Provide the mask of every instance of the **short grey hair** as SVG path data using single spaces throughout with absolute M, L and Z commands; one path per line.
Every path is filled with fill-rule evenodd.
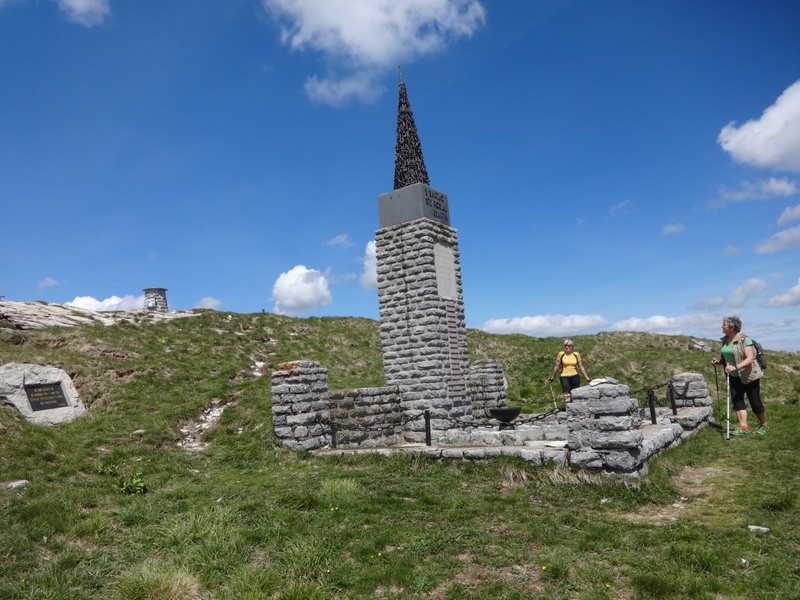
M 729 328 L 733 329 L 737 333 L 741 331 L 742 327 L 742 320 L 737 316 L 728 316 L 723 319 L 724 324 L 725 322 Z
M 565 339 L 564 342 L 564 346 L 569 345 L 574 347 L 575 344 L 574 344 L 573 340 L 569 339 Z

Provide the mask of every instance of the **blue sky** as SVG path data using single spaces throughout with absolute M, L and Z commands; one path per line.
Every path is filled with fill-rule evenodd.
M 800 351 L 800 7 L 796 0 L 707 2 L 439 0 L 0 0 L 0 201 L 3 225 L 0 294 L 8 300 L 42 300 L 108 309 L 141 306 L 143 287 L 166 287 L 171 309 L 210 308 L 244 313 L 265 310 L 300 316 L 378 316 L 371 242 L 378 224 L 377 196 L 392 188 L 399 65 L 403 69 L 432 186 L 449 196 L 452 223 L 459 233 L 467 326 L 544 337 L 628 330 L 717 338 L 723 315 L 736 314 L 767 348 Z

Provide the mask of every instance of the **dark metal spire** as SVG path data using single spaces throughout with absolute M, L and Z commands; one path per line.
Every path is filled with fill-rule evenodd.
M 394 190 L 416 183 L 423 183 L 430 186 L 428 174 L 424 162 L 420 140 L 416 128 L 405 85 L 400 72 L 396 151 L 394 183 Z

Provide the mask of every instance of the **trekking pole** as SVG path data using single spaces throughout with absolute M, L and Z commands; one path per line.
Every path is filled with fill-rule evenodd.
M 726 409 L 726 440 L 730 440 L 730 405 L 731 401 L 730 388 L 730 378 L 726 373 L 726 386 L 727 390 Z
M 554 404 L 554 408 L 558 409 L 558 407 L 555 395 L 552 384 L 552 382 L 549 382 L 549 386 L 551 393 L 552 399 Z
M 716 397 L 717 399 L 715 413 L 715 418 L 721 418 L 721 410 L 719 406 L 720 402 L 720 392 L 718 378 L 718 372 L 717 367 L 719 366 L 715 364 L 714 367 L 715 378 L 716 392 Z

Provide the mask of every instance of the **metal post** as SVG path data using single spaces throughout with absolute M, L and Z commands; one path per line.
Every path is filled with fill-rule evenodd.
M 730 440 L 730 406 L 731 402 L 730 383 L 730 377 L 727 373 L 725 374 L 727 391 L 726 404 L 726 440 Z
M 432 442 L 431 437 L 431 426 L 430 413 L 429 409 L 424 411 L 425 429 L 425 438 L 427 446 L 431 446 Z
M 656 424 L 657 422 L 656 414 L 655 409 L 655 393 L 653 389 L 647 389 L 646 393 L 650 410 L 651 424 Z
M 673 416 L 677 416 L 677 409 L 675 400 L 675 396 L 673 386 L 673 385 L 670 381 L 668 389 L 668 392 L 670 404 L 672 411 Z

